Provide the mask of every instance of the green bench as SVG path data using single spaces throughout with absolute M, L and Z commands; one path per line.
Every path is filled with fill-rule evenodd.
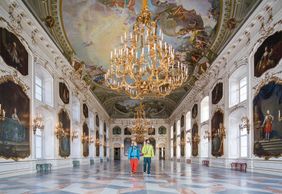
M 44 163 L 40 164 L 36 164 L 36 171 L 39 172 L 50 172 L 52 167 L 52 164 L 50 163 Z
M 75 167 L 75 168 L 80 166 L 80 161 L 76 160 L 73 160 L 72 163 L 73 163 L 73 167 Z

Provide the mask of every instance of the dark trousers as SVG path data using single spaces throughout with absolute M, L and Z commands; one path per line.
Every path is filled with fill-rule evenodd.
M 147 169 L 147 173 L 150 174 L 151 164 L 151 158 L 149 157 L 144 157 L 144 172 L 146 172 L 146 167 Z M 148 164 L 148 169 L 147 167 Z

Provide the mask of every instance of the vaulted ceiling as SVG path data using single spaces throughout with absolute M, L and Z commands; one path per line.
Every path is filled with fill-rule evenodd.
M 114 48 L 118 46 L 121 35 L 130 30 L 141 7 L 141 0 L 27 0 L 23 0 L 65 56 L 74 67 L 81 78 L 91 85 L 91 89 L 93 93 L 98 99 L 112 118 L 128 118 L 133 117 L 134 108 L 141 102 L 133 100 L 123 94 L 114 92 L 105 86 L 104 79 L 104 75 L 109 66 L 110 52 Z M 143 100 L 148 118 L 167 118 L 191 89 L 196 81 L 209 67 L 233 34 L 237 31 L 250 12 L 259 4 L 260 0 L 148 0 L 150 9 L 153 13 L 153 17 L 158 23 L 164 34 L 164 39 L 175 48 L 177 57 L 189 68 L 189 79 L 182 87 L 174 91 L 168 96 L 164 98 L 146 98 Z M 191 31 L 192 28 L 197 30 Z

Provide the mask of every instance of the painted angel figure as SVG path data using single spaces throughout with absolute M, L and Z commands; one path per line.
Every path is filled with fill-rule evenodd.
M 270 139 L 270 135 L 272 131 L 272 122 L 274 119 L 275 118 L 271 115 L 269 110 L 267 110 L 263 123 L 261 127 L 262 127 L 265 134 L 265 139 L 268 140 Z

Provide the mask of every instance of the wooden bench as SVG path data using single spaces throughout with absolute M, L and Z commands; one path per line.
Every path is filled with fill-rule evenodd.
M 191 159 L 186 159 L 186 163 L 189 164 L 191 164 Z
M 231 169 L 234 170 L 245 172 L 246 172 L 247 167 L 247 163 L 241 162 L 232 162 L 231 165 Z
M 39 172 L 47 172 L 51 171 L 52 165 L 51 163 L 44 163 L 40 164 L 36 164 L 36 171 Z
M 209 167 L 209 160 L 202 160 L 202 165 L 205 166 Z

